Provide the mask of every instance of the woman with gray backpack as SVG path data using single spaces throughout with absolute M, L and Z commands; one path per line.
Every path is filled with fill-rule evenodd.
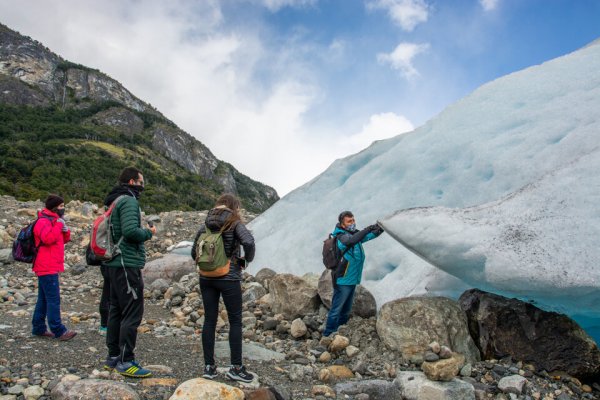
M 229 327 L 229 343 L 231 354 L 231 366 L 226 375 L 231 379 L 244 382 L 251 382 L 254 378 L 253 374 L 247 372 L 242 362 L 242 292 L 241 288 L 242 272 L 248 262 L 253 260 L 255 252 L 254 237 L 241 221 L 239 199 L 231 194 L 223 194 L 217 200 L 214 208 L 209 211 L 204 224 L 202 224 L 195 238 L 191 256 L 196 261 L 200 278 L 200 287 L 205 313 L 205 318 L 202 333 L 202 341 L 205 365 L 203 378 L 214 379 L 217 375 L 217 369 L 214 357 L 215 333 L 218 316 L 219 300 L 221 295 L 228 315 Z M 244 257 L 241 256 L 240 247 L 244 249 Z

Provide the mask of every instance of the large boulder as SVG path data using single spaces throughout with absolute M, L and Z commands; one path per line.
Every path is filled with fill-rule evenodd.
M 244 400 L 244 392 L 237 388 L 221 383 L 201 378 L 196 378 L 184 382 L 180 385 L 177 388 L 169 400 Z
M 466 316 L 456 302 L 448 298 L 442 297 L 411 297 L 394 300 L 383 305 L 379 312 L 376 325 L 377 332 L 384 343 L 393 350 L 400 350 L 405 358 L 423 354 L 428 348 L 429 343 L 435 341 L 449 347 L 455 352 L 463 354 L 469 364 L 480 360 L 480 354 L 469 333 Z
M 499 358 L 509 355 L 516 359 L 532 363 L 539 369 L 550 371 L 561 370 L 581 379 L 600 378 L 600 351 L 597 345 L 576 322 L 564 315 L 553 312 L 544 311 L 529 303 L 489 293 L 476 289 L 472 289 L 463 293 L 459 299 L 459 304 L 466 313 L 470 332 L 484 358 Z
M 317 292 L 317 288 L 299 277 L 289 274 L 279 274 L 271 279 L 269 285 L 269 290 L 272 297 L 272 311 L 275 313 L 281 313 L 288 320 L 292 320 L 316 312 L 320 303 Z
M 263 268 L 257 272 L 255 276 L 256 281 L 262 285 L 263 287 L 267 288 L 269 287 L 269 283 L 272 278 L 276 276 L 277 273 L 273 270 L 268 268 Z
M 355 292 L 352 309 L 351 316 L 359 316 L 363 318 L 368 318 L 376 316 L 377 312 L 377 307 L 375 298 L 366 288 L 361 285 L 358 285 Z M 320 276 L 317 287 L 319 296 L 323 304 L 329 309 L 331 305 L 333 294 L 333 290 L 331 274 L 331 270 L 325 270 Z
M 157 279 L 165 279 L 173 282 L 178 281 L 183 276 L 197 271 L 194 261 L 188 256 L 170 253 L 165 256 L 147 263 L 142 271 L 145 284 L 150 284 Z
M 102 399 L 111 400 L 139 400 L 140 398 L 136 391 L 126 384 L 121 382 L 116 382 L 111 380 L 91 379 L 84 379 L 75 381 L 65 380 L 59 383 L 52 389 L 51 394 L 53 400 L 95 400 L 99 398 L 99 394 L 102 393 Z

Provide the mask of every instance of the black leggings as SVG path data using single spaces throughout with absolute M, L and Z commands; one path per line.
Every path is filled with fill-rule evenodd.
M 242 298 L 241 285 L 240 281 L 236 281 L 220 279 L 200 279 L 200 286 L 205 312 L 205 317 L 202 334 L 202 341 L 205 365 L 215 365 L 214 356 L 215 336 L 216 326 L 218 315 L 219 299 L 221 294 L 227 311 L 229 324 L 229 343 L 231 355 L 231 365 L 242 365 Z

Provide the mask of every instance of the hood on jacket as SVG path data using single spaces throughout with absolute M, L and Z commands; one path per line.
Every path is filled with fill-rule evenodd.
M 107 196 L 104 201 L 104 206 L 109 207 L 116 198 L 122 195 L 126 195 L 134 197 L 136 197 L 134 192 L 130 189 L 128 185 L 123 185 L 119 184 L 119 185 L 114 186 L 111 191 Z

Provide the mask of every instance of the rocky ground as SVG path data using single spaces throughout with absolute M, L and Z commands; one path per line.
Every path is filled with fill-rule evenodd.
M 0 399 L 76 398 L 61 395 L 58 389 L 67 382 L 90 378 L 110 383 L 123 382 L 140 399 L 193 398 L 176 396 L 176 388 L 184 382 L 200 376 L 203 367 L 200 337 L 203 313 L 196 274 L 184 274 L 174 281 L 159 279 L 147 285 L 145 319 L 140 327 L 136 355 L 140 362 L 154 371 L 154 379 L 138 380 L 125 378 L 101 369 L 106 353 L 104 338 L 98 333 L 99 319 L 98 306 L 102 281 L 98 267 L 86 267 L 83 258 L 89 224 L 95 215 L 95 208 L 89 204 L 73 203 L 68 205 L 67 221 L 72 230 L 73 240 L 66 248 L 66 271 L 61 277 L 61 288 L 63 321 L 79 333 L 72 341 L 64 342 L 31 336 L 31 316 L 36 300 L 37 280 L 26 264 L 10 262 L 7 250 L 15 235 L 42 203 L 22 203 L 7 197 L 0 197 Z M 355 317 L 333 338 L 322 338 L 321 334 L 327 310 L 323 304 L 310 303 L 312 308 L 298 316 L 281 304 L 302 302 L 278 298 L 282 296 L 270 282 L 289 282 L 293 277 L 278 276 L 266 269 L 259 272 L 252 265 L 244 280 L 244 355 L 247 368 L 258 376 L 252 384 L 240 385 L 228 380 L 222 372 L 216 381 L 245 390 L 242 395 L 249 399 L 418 399 L 460 399 L 464 398 L 491 399 L 600 399 L 600 384 L 591 382 L 585 384 L 566 374 L 547 372 L 510 358 L 466 363 L 448 388 L 419 393 L 414 384 L 424 387 L 431 384 L 421 371 L 423 357 L 403 357 L 401 353 L 386 346 L 378 333 L 375 317 Z M 149 245 L 150 258 L 160 259 L 177 243 L 192 239 L 205 213 L 172 212 L 146 218 L 156 220 L 160 233 Z M 226 312 L 220 320 L 216 355 L 220 367 L 228 367 Z M 98 393 L 98 398 L 126 398 L 106 391 Z M 316 286 L 317 277 L 305 277 L 306 284 Z M 428 359 L 433 356 L 430 352 L 422 356 Z

